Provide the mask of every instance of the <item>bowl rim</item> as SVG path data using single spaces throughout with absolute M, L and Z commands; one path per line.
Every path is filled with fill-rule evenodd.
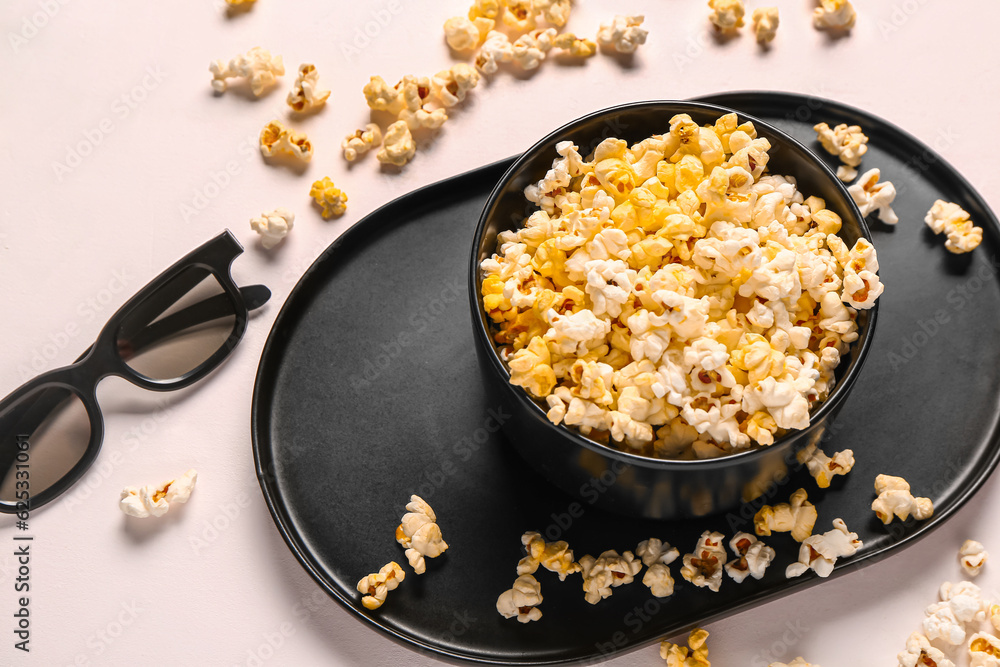
M 627 464 L 659 470 L 684 470 L 724 468 L 785 446 L 820 423 L 843 403 L 857 379 L 871 348 L 877 321 L 878 299 L 868 313 L 867 327 L 855 362 L 831 393 L 815 411 L 810 413 L 809 425 L 804 429 L 788 431 L 769 446 L 750 449 L 709 459 L 661 459 L 620 450 L 598 442 L 561 424 L 553 424 L 539 404 L 522 389 L 509 383 L 510 374 L 497 352 L 482 305 L 479 254 L 491 210 L 515 173 L 527 162 L 535 158 L 546 145 L 559 140 L 570 140 L 565 135 L 584 123 L 611 114 L 646 109 L 652 111 L 659 107 L 676 107 L 674 114 L 686 113 L 682 107 L 724 115 L 735 112 L 742 122 L 748 121 L 786 142 L 812 162 L 841 190 L 850 213 L 858 224 L 862 236 L 874 246 L 870 230 L 865 219 L 846 186 L 823 160 L 804 144 L 773 125 L 750 114 L 719 105 L 689 100 L 645 100 L 607 107 L 569 121 L 537 141 L 511 164 L 491 191 L 482 210 L 473 239 L 469 276 L 469 291 L 474 323 L 474 336 L 489 352 L 489 365 L 505 379 L 503 391 L 551 431 L 556 432 L 583 448 Z

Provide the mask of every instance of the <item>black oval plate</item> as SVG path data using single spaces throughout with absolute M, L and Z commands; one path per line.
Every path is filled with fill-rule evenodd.
M 497 664 L 540 665 L 598 659 L 719 618 L 821 581 L 810 574 L 788 581 L 783 569 L 797 558 L 798 545 L 785 534 L 766 539 L 779 553 L 764 579 L 737 584 L 727 578 L 719 594 L 690 586 L 673 567 L 677 592 L 659 601 L 637 581 L 594 607 L 586 603 L 576 575 L 561 584 L 553 573 L 541 572 L 544 618 L 527 626 L 504 619 L 495 612 L 496 597 L 514 581 L 522 532 L 537 529 L 551 539 L 567 539 L 578 557 L 611 549 L 634 550 L 639 541 L 655 535 L 689 552 L 703 530 L 749 530 L 755 507 L 684 523 L 631 520 L 598 511 L 559 492 L 528 470 L 496 431 L 506 415 L 486 402 L 473 347 L 465 274 L 474 227 L 487 196 L 512 160 L 506 160 L 407 194 L 370 214 L 339 237 L 308 270 L 282 307 L 263 351 L 254 390 L 252 428 L 255 463 L 265 500 L 287 545 L 319 584 L 350 611 L 395 639 L 443 658 Z M 732 93 L 702 99 L 761 117 L 821 152 L 811 128 L 815 122 L 860 124 L 871 139 L 862 169 L 877 166 L 897 188 L 898 227 L 872 224 L 886 291 L 881 300 L 880 328 L 866 367 L 825 444 L 827 452 L 851 447 L 859 460 L 853 472 L 820 491 L 801 470 L 764 497 L 777 503 L 803 484 L 819 510 L 818 533 L 839 516 L 865 541 L 857 556 L 840 562 L 833 576 L 891 554 L 946 520 L 977 490 L 997 464 L 1000 405 L 1000 283 L 996 269 L 999 222 L 971 186 L 931 149 L 887 122 L 836 102 L 782 93 Z M 378 612 L 365 611 L 354 588 L 358 579 L 390 560 L 406 563 L 393 533 L 411 492 L 421 494 L 435 509 L 450 549 L 421 576 L 411 574 Z M 931 521 L 883 526 L 870 510 L 876 474 L 901 475 L 937 506 Z M 958 202 L 984 230 L 983 245 L 968 256 L 952 256 L 922 222 L 936 197 Z M 597 480 L 582 493 L 593 499 L 611 479 Z

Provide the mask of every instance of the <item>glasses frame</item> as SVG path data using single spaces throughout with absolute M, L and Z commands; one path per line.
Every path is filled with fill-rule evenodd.
M 73 364 L 48 371 L 28 381 L 0 401 L 0 414 L 29 395 L 46 387 L 59 388 L 73 392 L 85 407 L 90 423 L 90 440 L 81 459 L 56 482 L 37 495 L 32 494 L 27 501 L 0 501 L 0 513 L 14 514 L 25 509 L 35 509 L 49 503 L 76 483 L 96 460 L 104 440 L 104 419 L 96 394 L 98 384 L 106 377 L 117 376 L 145 389 L 161 392 L 177 390 L 191 385 L 215 370 L 231 353 L 246 331 L 250 310 L 264 304 L 271 293 L 264 286 L 254 286 L 240 290 L 231 275 L 232 262 L 245 250 L 233 234 L 227 230 L 180 259 L 147 284 L 114 313 L 101 330 L 93 345 Z M 203 268 L 216 278 L 229 300 L 235 314 L 234 330 L 216 352 L 198 366 L 181 376 L 170 380 L 158 380 L 145 376 L 129 366 L 118 349 L 119 329 L 140 306 L 163 305 L 164 310 L 174 303 L 169 294 L 156 294 L 160 289 L 171 284 L 178 275 L 191 268 Z M 247 294 L 252 294 L 250 308 L 247 303 Z M 11 433 L 12 442 L 18 434 Z M 179 296 L 186 294 L 191 284 Z M 177 286 L 184 288 L 183 281 Z

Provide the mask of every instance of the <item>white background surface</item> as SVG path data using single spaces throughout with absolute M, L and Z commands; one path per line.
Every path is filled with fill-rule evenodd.
M 338 151 L 341 138 L 368 119 L 361 87 L 376 72 L 392 83 L 407 73 L 431 74 L 451 63 L 440 26 L 448 16 L 465 12 L 465 2 L 263 0 L 248 14 L 227 20 L 219 2 L 189 0 L 161 3 L 68 0 L 46 2 L 9 0 L 0 6 L 0 91 L 0 323 L 0 395 L 34 373 L 72 362 L 124 300 L 177 258 L 229 226 L 247 248 L 233 269 L 237 283 L 265 282 L 275 295 L 227 364 L 208 380 L 188 391 L 158 396 L 110 378 L 98 393 L 108 421 L 103 451 L 86 482 L 32 518 L 32 653 L 13 652 L 14 561 L 9 548 L 13 520 L 0 518 L 0 665 L 143 664 L 253 665 L 431 665 L 433 661 L 395 645 L 360 624 L 320 591 L 289 553 L 270 520 L 253 473 L 249 431 L 250 395 L 259 354 L 273 318 L 298 277 L 330 240 L 376 207 L 414 188 L 518 152 L 567 120 L 608 105 L 651 98 L 677 98 L 738 89 L 778 89 L 821 95 L 864 107 L 931 143 L 946 128 L 958 138 L 942 152 L 996 208 L 1000 203 L 995 134 L 998 4 L 917 0 L 857 0 L 860 19 L 851 37 L 833 42 L 810 26 L 808 0 L 779 0 L 782 24 L 772 50 L 761 54 L 748 31 L 724 46 L 711 39 L 703 1 L 691 0 L 578 1 L 568 29 L 591 35 L 614 10 L 646 14 L 650 37 L 629 68 L 601 55 L 577 68 L 547 64 L 532 77 L 502 73 L 473 94 L 438 136 L 401 174 L 381 172 L 372 156 L 348 170 Z M 712 663 L 718 667 L 766 665 L 765 651 L 788 660 L 800 654 L 824 666 L 891 664 L 943 580 L 959 578 L 956 550 L 965 537 L 976 537 L 1000 555 L 995 529 L 1000 493 L 995 477 L 954 519 L 926 540 L 885 562 L 710 626 Z M 259 129 L 276 114 L 286 119 L 284 100 L 293 75 L 260 101 L 234 91 L 213 97 L 207 65 L 211 59 L 232 57 L 258 44 L 283 55 L 290 75 L 301 62 L 314 61 L 333 95 L 327 109 L 301 123 L 317 151 L 304 175 L 264 164 L 254 146 Z M 176 476 L 193 466 L 201 475 L 191 503 L 159 520 L 127 520 L 115 507 L 120 488 Z M 295 229 L 283 246 L 265 253 L 248 227 L 248 218 L 280 205 L 297 212 Z M 348 214 L 323 222 L 306 195 L 312 180 L 329 175 L 350 194 Z M 375 11 L 391 18 L 353 53 L 345 52 Z M 650 646 L 609 664 L 663 664 Z M 1000 590 L 1000 564 L 993 563 L 977 583 L 991 592 Z M 89 153 L 66 164 L 70 150 Z M 238 174 L 219 178 L 231 161 Z M 792 620 L 804 631 L 786 634 Z

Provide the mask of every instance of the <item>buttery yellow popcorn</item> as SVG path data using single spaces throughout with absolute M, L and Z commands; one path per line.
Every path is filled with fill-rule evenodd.
M 631 145 L 615 137 L 606 138 L 587 157 L 570 141 L 558 142 L 552 167 L 523 193 L 535 207 L 519 229 L 499 233 L 496 254 L 482 262 L 483 308 L 495 325 L 493 335 L 511 369 L 511 380 L 545 403 L 548 419 L 631 452 L 666 458 L 709 458 L 772 443 L 787 430 L 807 427 L 811 412 L 834 388 L 836 367 L 858 336 L 857 309 L 871 308 L 882 291 L 875 249 L 863 239 L 849 249 L 837 235 L 843 222 L 819 197 L 804 197 L 793 179 L 766 172 L 770 143 L 733 112 L 702 128 L 684 113 L 670 119 L 668 131 Z M 538 31 L 525 36 L 523 41 L 548 39 Z M 571 44 L 570 37 L 556 35 L 552 43 Z M 829 475 L 848 463 L 838 459 Z
M 406 556 L 410 565 L 418 575 L 425 573 L 425 558 L 436 558 L 450 547 L 444 540 L 433 509 L 420 497 L 416 495 L 411 495 L 410 502 L 406 505 L 407 513 L 402 516 L 401 524 L 397 527 L 395 535 L 397 542 L 404 547 Z
M 958 254 L 969 252 L 979 246 L 982 240 L 983 230 L 979 227 L 974 226 L 970 218 L 970 214 L 954 203 L 936 200 L 925 217 L 925 222 L 935 234 L 945 233 L 947 236 L 946 249 L 953 253 Z
M 383 163 L 402 167 L 413 158 L 417 149 L 406 121 L 398 121 L 391 124 L 384 135 L 382 149 L 376 154 L 376 158 Z
M 445 39 L 449 46 L 456 51 L 465 51 L 473 49 L 480 45 L 486 35 L 493 27 L 494 23 L 493 19 L 478 17 L 472 20 L 460 16 L 447 19 L 444 26 Z M 485 29 L 480 30 L 480 26 Z
M 560 581 L 564 581 L 568 575 L 580 571 L 580 565 L 574 561 L 574 555 L 567 542 L 561 541 L 547 543 L 538 532 L 527 532 L 522 537 L 522 542 L 528 554 L 518 564 L 517 569 L 518 575 L 532 574 L 536 572 L 539 565 L 559 576 Z
M 307 162 L 311 160 L 313 152 L 312 146 L 305 134 L 285 128 L 280 122 L 275 120 L 267 124 L 261 132 L 259 139 L 260 149 L 263 156 L 270 157 L 282 154 L 290 155 L 295 158 Z
M 287 98 L 287 103 L 293 110 L 298 112 L 314 110 L 324 105 L 332 92 L 322 88 L 318 84 L 319 75 L 314 65 L 310 63 L 299 65 L 298 74 L 292 89 Z
M 813 23 L 816 28 L 838 31 L 849 31 L 856 22 L 856 13 L 850 0 L 819 0 L 819 6 L 814 10 Z
M 973 634 L 970 640 L 969 649 L 970 663 L 971 667 L 1000 667 L 1000 638 L 985 632 L 978 632 Z
M 382 143 L 382 133 L 380 128 L 377 124 L 369 123 L 362 129 L 357 130 L 353 133 L 346 136 L 342 143 L 342 147 L 344 158 L 349 162 L 353 162 L 361 156 Z
M 708 656 L 707 640 L 709 633 L 705 630 L 696 627 L 689 635 L 687 648 L 673 644 L 666 640 L 661 640 L 660 651 L 660 657 L 665 660 L 668 667 L 710 667 Z
M 348 199 L 347 194 L 335 186 L 332 180 L 328 176 L 313 183 L 310 191 L 310 195 L 321 208 L 323 217 L 328 218 L 342 215 L 346 210 L 346 206 Z
M 597 46 L 594 41 L 584 38 L 579 38 L 573 33 L 562 33 L 553 38 L 553 46 L 568 52 L 569 55 L 580 58 L 587 58 L 596 54 Z
M 860 126 L 840 124 L 831 129 L 827 123 L 823 122 L 814 126 L 818 139 L 825 150 L 832 155 L 838 156 L 843 163 L 837 173 L 838 177 L 845 182 L 850 182 L 857 177 L 857 168 L 860 164 L 863 156 L 867 151 L 868 138 L 863 132 Z
M 506 0 L 504 4 L 506 11 L 501 15 L 503 22 L 508 28 L 517 33 L 523 33 L 534 29 L 536 25 L 536 17 L 537 13 L 532 5 L 532 0 Z
M 541 15 L 544 20 L 550 25 L 559 28 L 565 26 L 568 21 L 572 7 L 572 0 L 533 0 L 532 5 L 535 12 Z
M 374 111 L 385 111 L 395 115 L 402 111 L 405 106 L 399 86 L 389 86 L 382 77 L 377 75 L 371 77 L 369 82 L 364 86 L 363 91 L 368 106 Z
M 779 663 L 777 662 L 769 664 L 768 667 L 821 667 L 819 666 L 805 661 L 805 659 L 800 656 L 789 663 Z M 938 667 L 942 667 L 939 664 Z
M 712 11 L 710 15 L 710 20 L 717 29 L 721 31 L 729 31 L 737 29 L 744 25 L 744 19 L 745 9 L 742 0 L 709 0 L 708 4 Z
M 779 12 L 777 7 L 766 7 L 755 9 L 752 15 L 753 25 L 757 41 L 761 44 L 766 44 L 774 40 L 779 24 Z
M 834 476 L 845 475 L 851 471 L 855 463 L 853 451 L 848 449 L 835 453 L 832 458 L 828 456 L 813 444 L 799 451 L 797 458 L 800 463 L 805 463 L 809 472 L 815 478 L 818 488 L 828 488 Z
M 227 6 L 233 9 L 247 9 L 255 4 L 256 0 L 225 0 Z
M 501 10 L 505 4 L 505 0 L 473 0 L 473 3 L 468 13 L 469 18 L 472 19 L 479 17 L 491 19 L 496 19 Z
M 775 532 L 790 532 L 795 541 L 802 542 L 811 535 L 818 516 L 815 506 L 808 501 L 807 492 L 803 489 L 799 489 L 791 495 L 789 503 L 781 503 L 774 506 L 764 505 L 756 514 L 754 518 L 755 533 L 760 536 L 767 536 Z
M 896 517 L 905 522 L 911 514 L 919 521 L 929 519 L 933 514 L 933 502 L 928 498 L 916 498 L 910 492 L 910 484 L 903 478 L 881 474 L 876 477 L 875 484 L 875 490 L 878 495 L 871 507 L 881 521 L 887 525 Z
M 363 594 L 362 603 L 365 608 L 372 610 L 380 608 L 387 598 L 387 593 L 396 588 L 405 578 L 405 573 L 396 562 L 392 561 L 380 569 L 378 573 L 368 575 L 360 580 L 357 585 L 358 592 Z

